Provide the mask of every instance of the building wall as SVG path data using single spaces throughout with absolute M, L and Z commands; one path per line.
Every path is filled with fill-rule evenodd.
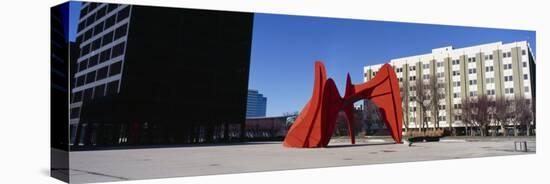
M 492 98 L 503 96 L 509 98 L 523 96 L 528 99 L 534 99 L 535 84 L 534 79 L 534 70 L 535 64 L 527 41 L 521 41 L 504 44 L 501 42 L 491 43 L 456 49 L 450 47 L 446 47 L 433 49 L 431 53 L 407 57 L 392 59 L 389 63 L 394 66 L 399 81 L 403 101 L 404 119 L 404 124 L 410 128 L 417 128 L 416 126 L 422 119 L 422 113 L 417 109 L 420 104 L 410 99 L 415 97 L 415 80 L 426 80 L 425 75 L 436 75 L 438 81 L 442 83 L 440 90 L 444 92 L 444 98 L 440 99 L 439 127 L 464 127 L 458 115 L 461 105 L 462 99 L 484 95 Z M 364 66 L 364 82 L 372 79 L 382 64 Z M 434 117 L 432 117 L 429 126 L 433 128 Z
M 76 132 L 76 142 L 88 145 L 116 146 L 122 144 L 174 144 L 212 142 L 234 136 L 239 137 L 234 129 L 240 130 L 240 137 L 244 136 L 246 102 L 252 33 L 253 14 L 247 13 L 203 10 L 95 3 L 83 3 L 77 37 L 82 53 L 78 60 L 78 70 L 75 75 L 76 81 L 71 104 L 74 115 L 71 120 Z

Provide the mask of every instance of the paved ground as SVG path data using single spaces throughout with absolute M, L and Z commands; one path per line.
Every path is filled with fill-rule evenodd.
M 291 149 L 282 147 L 281 142 L 272 142 L 250 143 L 238 145 L 196 146 L 172 148 L 89 151 L 71 152 L 70 162 L 71 166 L 71 182 L 77 183 L 159 178 L 219 174 L 311 168 L 404 162 L 434 160 L 508 155 L 531 154 L 535 153 L 535 138 L 461 138 L 447 137 L 440 142 L 422 143 L 416 143 L 410 147 L 406 144 L 390 144 L 390 138 L 379 138 L 359 139 L 357 145 L 350 145 L 346 139 L 333 139 L 329 148 L 313 149 Z M 529 152 L 514 152 L 514 140 L 527 140 Z

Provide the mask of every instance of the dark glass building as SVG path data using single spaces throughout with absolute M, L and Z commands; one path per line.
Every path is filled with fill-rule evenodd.
M 247 93 L 252 34 L 253 14 L 249 13 L 141 6 L 83 2 L 81 9 L 76 40 L 80 49 L 71 95 L 70 124 L 72 148 L 91 148 L 127 145 L 156 145 L 198 143 L 237 140 L 244 135 Z
M 267 98 L 262 95 L 258 90 L 248 90 L 247 102 L 247 106 L 246 117 L 264 117 L 266 116 L 266 112 Z

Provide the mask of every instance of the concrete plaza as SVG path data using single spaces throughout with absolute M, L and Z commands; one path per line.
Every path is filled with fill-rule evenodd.
M 392 144 L 390 138 L 378 138 L 358 139 L 357 145 L 351 145 L 347 139 L 333 139 L 328 148 L 314 149 L 298 149 L 284 148 L 280 142 L 256 142 L 227 145 L 203 145 L 168 148 L 150 148 L 70 152 L 70 170 L 71 182 L 77 183 L 160 178 L 235 173 L 328 167 L 420 161 L 512 155 L 533 154 L 536 149 L 534 137 L 487 137 L 483 138 L 475 137 L 466 138 L 458 137 L 447 137 L 438 142 L 416 143 L 409 147 L 408 144 Z M 528 147 L 528 152 L 514 152 L 514 141 L 527 141 Z

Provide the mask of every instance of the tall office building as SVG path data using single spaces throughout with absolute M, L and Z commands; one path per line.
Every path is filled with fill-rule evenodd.
M 262 95 L 264 94 L 259 93 L 258 90 L 248 90 L 247 105 L 246 117 L 265 117 L 266 115 L 266 108 L 267 98 Z
M 403 120 L 405 126 L 412 129 L 419 128 L 420 122 L 426 118 L 430 127 L 434 127 L 435 117 L 430 117 L 430 112 L 424 118 L 418 107 L 420 104 L 416 101 L 416 80 L 429 81 L 430 77 L 435 76 L 438 82 L 437 86 L 442 96 L 439 100 L 439 114 L 438 118 L 440 127 L 465 127 L 458 113 L 463 99 L 482 95 L 486 95 L 491 98 L 502 97 L 512 98 L 521 96 L 534 101 L 535 97 L 535 65 L 534 58 L 528 43 L 523 41 L 504 44 L 501 42 L 491 43 L 456 49 L 452 47 L 434 48 L 431 53 L 394 59 L 390 61 L 396 72 L 398 78 L 402 96 L 404 113 Z M 382 64 L 364 67 L 364 82 L 372 79 Z M 531 103 L 534 112 L 535 104 Z
M 76 145 L 92 146 L 99 145 L 139 144 L 161 144 L 209 142 L 215 139 L 227 138 L 229 127 L 244 127 L 252 31 L 253 14 L 247 13 L 171 8 L 83 2 L 81 8 L 76 40 L 81 50 L 76 67 L 74 87 L 71 91 L 70 127 L 72 140 Z M 226 132 L 220 135 L 219 129 Z

